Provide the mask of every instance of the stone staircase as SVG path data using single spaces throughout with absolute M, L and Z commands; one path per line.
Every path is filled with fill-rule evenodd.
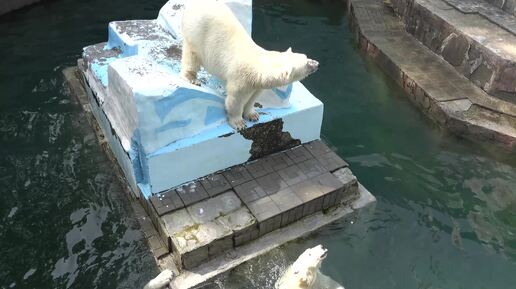
M 500 9 L 480 1 L 438 0 L 392 0 L 392 2 L 377 0 L 347 0 L 353 28 L 361 49 L 369 56 L 391 77 L 402 86 L 412 102 L 434 121 L 454 133 L 471 139 L 485 141 L 499 144 L 511 150 L 516 148 L 516 36 L 513 32 L 516 17 Z
M 489 94 L 516 103 L 516 16 L 510 14 L 501 9 L 481 0 L 393 0 L 393 7 L 404 23 L 405 29 L 408 32 L 423 44 L 452 65 L 455 69 Z

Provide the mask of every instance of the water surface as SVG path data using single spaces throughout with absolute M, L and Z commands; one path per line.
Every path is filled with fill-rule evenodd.
M 295 52 L 304 52 L 321 63 L 320 70 L 302 82 L 325 104 L 323 136 L 348 162 L 359 180 L 379 199 L 373 211 L 337 222 L 302 240 L 298 241 L 243 266 L 216 281 L 214 287 L 233 288 L 270 288 L 283 269 L 306 247 L 321 243 L 330 250 L 321 270 L 350 289 L 381 288 L 403 289 L 416 288 L 514 288 L 516 273 L 516 156 L 453 137 L 439 130 L 411 105 L 397 86 L 372 64 L 365 60 L 356 48 L 342 4 L 334 1 L 274 1 L 255 0 L 253 29 L 255 40 L 266 48 L 284 50 L 291 46 Z M 0 17 L 0 54 L 5 56 L 0 63 L 0 230 L 0 288 L 139 288 L 158 271 L 145 247 L 121 187 L 76 104 L 70 98 L 63 86 L 62 68 L 75 64 L 83 46 L 107 40 L 107 22 L 114 20 L 155 18 L 164 1 L 99 1 L 55 0 Z

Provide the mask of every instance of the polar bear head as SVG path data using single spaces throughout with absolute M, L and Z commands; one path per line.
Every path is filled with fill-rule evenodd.
M 265 77 L 264 83 L 268 82 L 278 84 L 277 86 L 285 85 L 293 82 L 301 80 L 318 70 L 319 64 L 317 61 L 308 58 L 305 54 L 292 52 L 291 47 L 288 50 L 283 52 L 273 51 L 267 51 L 266 57 L 261 59 L 260 60 L 262 66 L 266 72 L 264 73 Z
M 281 53 L 283 58 L 285 62 L 285 66 L 287 69 L 287 72 L 289 72 L 289 77 L 291 82 L 301 80 L 307 76 L 318 70 L 319 64 L 317 61 L 308 58 L 305 54 L 292 52 L 291 47 L 286 51 Z
M 316 280 L 317 274 L 322 262 L 326 258 L 327 250 L 321 244 L 312 248 L 305 250 L 291 266 L 287 270 L 279 280 L 276 285 L 276 288 L 281 289 L 311 289 Z

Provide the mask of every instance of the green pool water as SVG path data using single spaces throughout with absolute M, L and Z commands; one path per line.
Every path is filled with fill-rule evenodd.
M 412 106 L 398 87 L 362 55 L 356 48 L 342 4 L 337 1 L 292 0 L 288 1 L 255 0 L 253 26 L 255 40 L 266 48 L 304 52 L 321 63 L 320 70 L 302 82 L 325 104 L 323 137 L 346 160 L 359 179 L 378 199 L 376 206 L 355 217 L 337 222 L 307 237 L 242 266 L 215 281 L 210 287 L 233 288 L 270 288 L 283 269 L 306 248 L 321 243 L 330 250 L 321 270 L 349 289 L 404 288 L 516 288 L 516 156 L 490 147 L 455 138 L 438 129 Z M 78 107 L 66 92 L 61 74 L 63 68 L 74 64 L 84 46 L 107 40 L 107 22 L 114 20 L 155 18 L 164 1 L 136 0 L 89 1 L 53 0 L 0 17 L 0 189 L 0 288 L 140 288 L 158 271 L 145 246 L 123 191 Z

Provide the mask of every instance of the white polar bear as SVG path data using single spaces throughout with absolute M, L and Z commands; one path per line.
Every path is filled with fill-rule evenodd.
M 169 285 L 173 277 L 173 272 L 167 269 L 167 270 L 162 271 L 159 275 L 150 281 L 145 285 L 143 289 L 162 289 Z
M 305 250 L 298 258 L 284 273 L 278 280 L 275 285 L 275 289 L 345 289 L 340 285 L 329 277 L 323 274 L 319 271 L 322 261 L 326 258 L 327 251 L 321 244 L 312 248 Z
M 252 121 L 258 121 L 259 116 L 254 107 L 255 99 L 263 89 L 269 89 L 285 85 L 304 78 L 318 69 L 319 63 L 306 57 L 306 55 L 292 52 L 290 48 L 285 52 L 269 51 L 262 48 L 255 43 L 238 20 L 227 6 L 214 0 L 191 0 L 185 9 L 182 21 L 183 47 L 182 54 L 181 77 L 194 84 L 198 84 L 197 73 L 202 65 L 210 73 L 224 81 L 226 85 L 227 96 L 225 100 L 225 107 L 229 124 L 236 130 L 244 129 L 246 125 L 243 118 Z

